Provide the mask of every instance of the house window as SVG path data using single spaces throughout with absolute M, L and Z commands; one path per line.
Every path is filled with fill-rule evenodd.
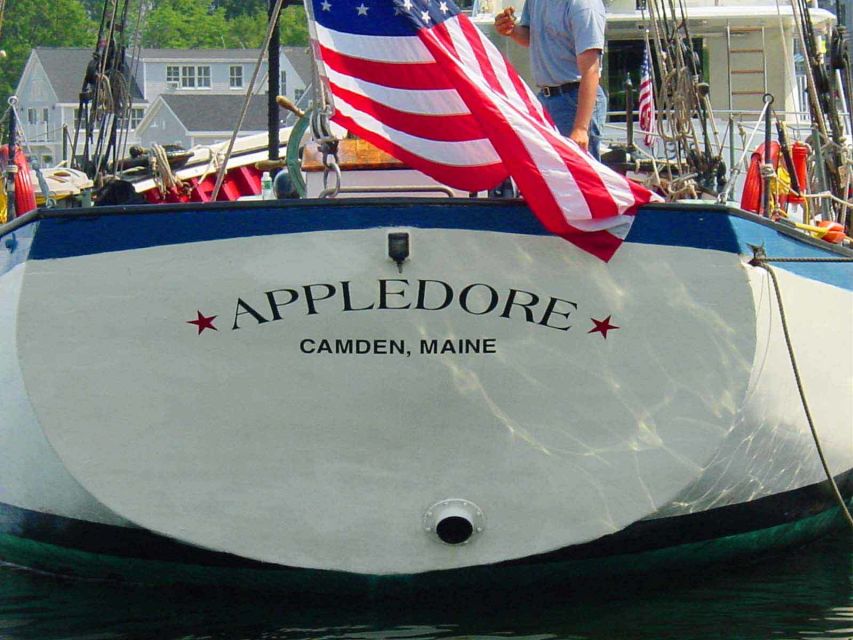
M 37 124 L 37 110 L 33 108 L 27 108 L 27 120 L 28 124 Z
M 166 79 L 167 83 L 174 83 L 176 86 L 180 81 L 180 66 L 170 66 L 172 65 L 166 67 Z
M 135 107 L 130 109 L 130 129 L 136 129 L 141 122 L 144 116 L 144 108 L 137 108 Z
M 197 74 L 197 86 L 203 88 L 210 88 L 211 84 L 211 68 L 208 66 L 200 66 L 196 68 Z
M 305 90 L 303 89 L 295 89 L 294 94 L 294 98 L 297 104 L 298 103 L 299 103 L 301 99 L 305 92 Z
M 243 88 L 243 65 L 232 65 L 229 69 L 229 84 L 230 88 Z
M 49 115 L 49 109 L 47 108 L 43 108 L 42 113 L 42 121 L 47 124 L 50 120 Z
M 193 66 L 183 66 L 181 69 L 181 88 L 194 88 L 196 85 L 196 68 Z
M 287 74 L 285 70 L 281 70 L 280 73 L 279 87 L 279 91 L 281 95 L 287 95 Z

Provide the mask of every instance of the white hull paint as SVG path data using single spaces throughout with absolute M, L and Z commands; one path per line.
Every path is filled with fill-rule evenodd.
M 106 524 L 125 526 L 130 524 L 99 503 L 74 480 L 49 444 L 39 424 L 24 383 L 18 358 L 16 318 L 21 287 L 26 267 L 22 263 L 0 278 L 0 402 L 3 416 L 0 422 L 0 502 L 44 513 Z
M 812 485 L 825 479 L 797 396 L 767 275 L 736 253 L 628 242 L 608 266 L 554 237 L 455 229 L 411 229 L 412 255 L 400 274 L 386 252 L 388 227 L 224 239 L 29 261 L 0 276 L 0 344 L 4 355 L 0 388 L 3 502 L 24 508 L 121 526 L 138 526 L 195 546 L 279 565 L 370 574 L 409 574 L 498 563 L 563 549 L 618 532 L 639 520 L 706 511 Z M 853 325 L 850 291 L 780 271 L 789 320 L 815 419 L 835 474 L 853 467 L 850 390 L 853 378 L 851 336 L 836 327 Z M 466 545 L 445 545 L 424 528 L 431 505 L 448 498 L 465 499 L 482 509 L 482 529 Z M 403 353 L 318 353 L 322 340 L 399 341 Z M 475 339 L 487 353 L 423 353 L 422 343 Z M 447 285 L 455 300 L 442 310 L 416 309 L 421 281 L 424 307 L 439 306 Z M 211 318 L 216 330 L 197 331 L 197 313 Z M 510 290 L 530 308 L 506 305 Z M 589 332 L 607 317 L 615 329 Z M 267 293 L 273 291 L 280 315 L 276 320 Z M 488 310 L 493 289 L 500 301 Z M 465 304 L 458 296 L 471 285 Z

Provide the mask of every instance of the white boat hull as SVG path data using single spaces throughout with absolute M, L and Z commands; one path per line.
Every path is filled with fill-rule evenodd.
M 605 265 L 558 238 L 511 228 L 438 223 L 416 226 L 373 205 L 335 206 L 332 217 L 357 208 L 363 223 L 300 225 L 317 210 L 245 208 L 247 229 L 193 239 L 169 236 L 163 213 L 96 218 L 91 232 L 80 219 L 66 219 L 66 237 L 57 221 L 42 222 L 29 257 L 0 277 L 0 318 L 4 363 L 1 403 L 0 433 L 14 445 L 0 451 L 0 476 L 8 505 L 96 522 L 139 527 L 189 545 L 279 566 L 374 575 L 408 574 L 500 564 L 551 554 L 620 533 L 637 522 L 696 514 L 800 489 L 825 481 L 799 401 L 767 275 L 729 245 L 631 240 Z M 813 414 L 835 475 L 853 468 L 852 422 L 853 346 L 848 328 L 853 325 L 850 268 L 828 281 L 781 270 L 788 316 Z M 436 535 L 436 521 L 458 509 L 475 529 L 465 544 L 446 544 Z M 56 491 L 9 461 L 27 448 L 43 460 Z M 739 243 L 768 234 L 766 227 L 715 211 Z M 407 231 L 412 253 L 400 270 L 387 254 L 388 231 Z M 183 209 L 178 217 L 202 219 L 212 214 Z M 208 219 L 215 231 L 227 219 Z

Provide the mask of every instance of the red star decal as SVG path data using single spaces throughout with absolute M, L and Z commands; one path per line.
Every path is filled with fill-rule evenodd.
M 213 320 L 217 317 L 216 315 L 208 317 L 204 316 L 200 311 L 197 311 L 197 319 L 185 322 L 198 326 L 198 336 L 206 329 L 218 330 L 213 324 Z
M 603 320 L 598 320 L 591 318 L 592 321 L 596 326 L 587 333 L 601 333 L 602 337 L 606 340 L 608 331 L 613 330 L 621 328 L 620 327 L 610 324 L 611 316 L 610 314 L 608 317 Z

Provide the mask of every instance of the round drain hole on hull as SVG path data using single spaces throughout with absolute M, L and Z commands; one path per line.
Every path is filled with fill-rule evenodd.
M 449 516 L 439 521 L 436 526 L 436 535 L 444 542 L 448 544 L 461 544 L 468 541 L 472 535 L 474 531 L 473 523 L 464 517 L 458 516 Z
M 483 512 L 476 504 L 464 499 L 453 498 L 443 500 L 432 505 L 425 513 L 423 517 L 424 530 L 434 536 L 436 540 L 447 545 L 463 545 L 469 542 L 483 531 L 485 527 L 485 520 Z

